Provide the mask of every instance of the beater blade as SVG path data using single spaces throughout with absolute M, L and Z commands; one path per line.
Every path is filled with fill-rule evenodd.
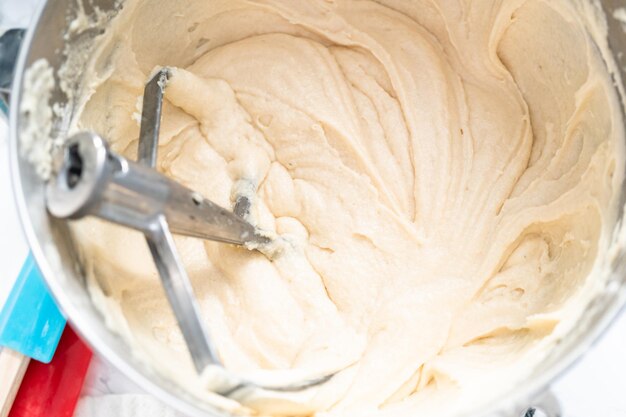
M 293 381 L 293 376 L 286 378 L 271 378 L 271 383 L 256 382 L 237 376 L 223 367 L 211 338 L 201 319 L 191 283 L 177 252 L 172 233 L 256 248 L 268 243 L 269 239 L 261 234 L 241 216 L 249 209 L 249 201 L 238 201 L 232 213 L 155 170 L 163 95 L 171 72 L 166 68 L 157 72 L 145 86 L 138 150 L 138 162 L 133 162 L 111 151 L 106 141 L 94 133 L 81 132 L 68 139 L 64 145 L 56 174 L 47 185 L 46 194 L 48 211 L 57 218 L 76 219 L 86 216 L 95 216 L 143 232 L 145 236 L 166 293 L 198 373 L 217 375 L 217 385 L 211 385 L 214 391 L 229 396 L 257 389 L 280 393 L 304 390 L 329 380 L 335 373 Z

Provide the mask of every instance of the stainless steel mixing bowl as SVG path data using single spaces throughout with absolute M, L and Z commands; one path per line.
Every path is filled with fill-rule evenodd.
M 21 154 L 19 135 L 21 122 L 18 111 L 10 111 L 10 133 L 11 167 L 15 197 L 28 242 L 51 291 L 73 326 L 100 356 L 108 361 L 145 390 L 185 413 L 195 416 L 227 416 L 225 412 L 209 405 L 185 391 L 132 356 L 128 344 L 106 327 L 104 318 L 92 303 L 85 286 L 85 278 L 75 249 L 65 224 L 48 217 L 44 203 L 44 184 Z M 528 407 L 538 405 L 551 417 L 559 414 L 557 407 L 545 399 L 545 392 L 551 381 L 563 372 L 591 346 L 617 316 L 626 302 L 626 250 L 620 250 L 615 259 L 613 271 L 606 289 L 594 299 L 577 328 L 565 337 L 529 378 L 485 409 L 472 413 L 471 416 L 510 417 L 524 415 Z M 24 88 L 24 72 L 36 59 L 45 58 L 57 71 L 66 59 L 62 53 L 68 40 L 64 37 L 72 17 L 78 10 L 75 0 L 43 0 L 25 37 L 15 69 L 15 75 L 11 94 L 10 109 L 19 110 Z M 609 19 L 609 42 L 622 73 L 622 79 L 626 78 L 626 35 L 619 21 L 613 18 L 613 11 L 626 5 L 626 0 L 606 0 L 601 2 Z M 105 11 L 114 9 L 115 0 L 95 0 L 84 5 L 84 11 L 89 15 L 94 13 L 93 5 Z M 73 42 L 88 42 L 100 29 L 93 29 L 74 37 Z M 64 103 L 68 100 L 60 90 L 55 90 L 52 101 Z M 64 128 L 60 120 L 57 128 Z

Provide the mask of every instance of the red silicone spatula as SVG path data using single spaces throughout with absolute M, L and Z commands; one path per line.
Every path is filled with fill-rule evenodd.
M 30 362 L 23 379 L 8 417 L 72 417 L 76 404 L 78 400 L 92 355 L 91 351 L 80 339 L 69 326 L 66 326 L 52 361 L 48 365 L 34 360 Z

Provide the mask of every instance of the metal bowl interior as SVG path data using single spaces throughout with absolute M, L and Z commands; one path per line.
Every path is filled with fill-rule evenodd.
M 122 338 L 109 330 L 104 317 L 94 306 L 87 290 L 79 258 L 66 224 L 48 217 L 44 201 L 44 184 L 21 154 L 18 133 L 20 129 L 19 109 L 24 88 L 22 74 L 37 59 L 44 58 L 57 70 L 63 64 L 66 29 L 77 8 L 73 0 L 42 1 L 24 43 L 17 65 L 11 102 L 10 129 L 11 168 L 15 198 L 28 242 L 50 289 L 59 305 L 74 327 L 97 353 L 147 391 L 187 414 L 197 416 L 224 416 L 228 414 L 202 401 L 184 390 L 129 353 L 131 349 Z M 579 326 L 564 338 L 549 356 L 526 382 L 494 402 L 490 407 L 472 415 L 495 416 L 517 415 L 532 403 L 532 399 L 587 350 L 619 313 L 626 301 L 626 251 L 621 251 L 616 258 L 607 289 L 594 299 Z M 604 0 L 602 4 L 609 19 L 609 43 L 613 51 L 626 51 L 626 34 L 620 22 L 613 18 L 613 11 L 626 5 L 626 0 Z M 93 5 L 105 11 L 114 9 L 114 0 L 96 0 L 84 4 L 86 14 L 93 13 Z M 616 53 L 615 57 L 621 72 L 621 78 L 626 80 L 626 54 Z M 59 90 L 55 90 L 52 101 L 66 103 L 68 98 Z M 80 34 L 84 41 L 97 35 L 98 30 Z M 56 129 L 63 129 L 63 122 L 59 121 Z M 66 109 L 71 112 L 71 102 Z

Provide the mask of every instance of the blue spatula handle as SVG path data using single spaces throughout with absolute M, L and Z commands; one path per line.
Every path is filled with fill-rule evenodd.
M 66 321 L 56 305 L 44 282 L 33 256 L 30 252 L 23 265 L 19 275 L 0 314 L 0 346 L 4 346 L 37 360 L 46 363 L 50 362 L 55 351 L 64 328 Z

